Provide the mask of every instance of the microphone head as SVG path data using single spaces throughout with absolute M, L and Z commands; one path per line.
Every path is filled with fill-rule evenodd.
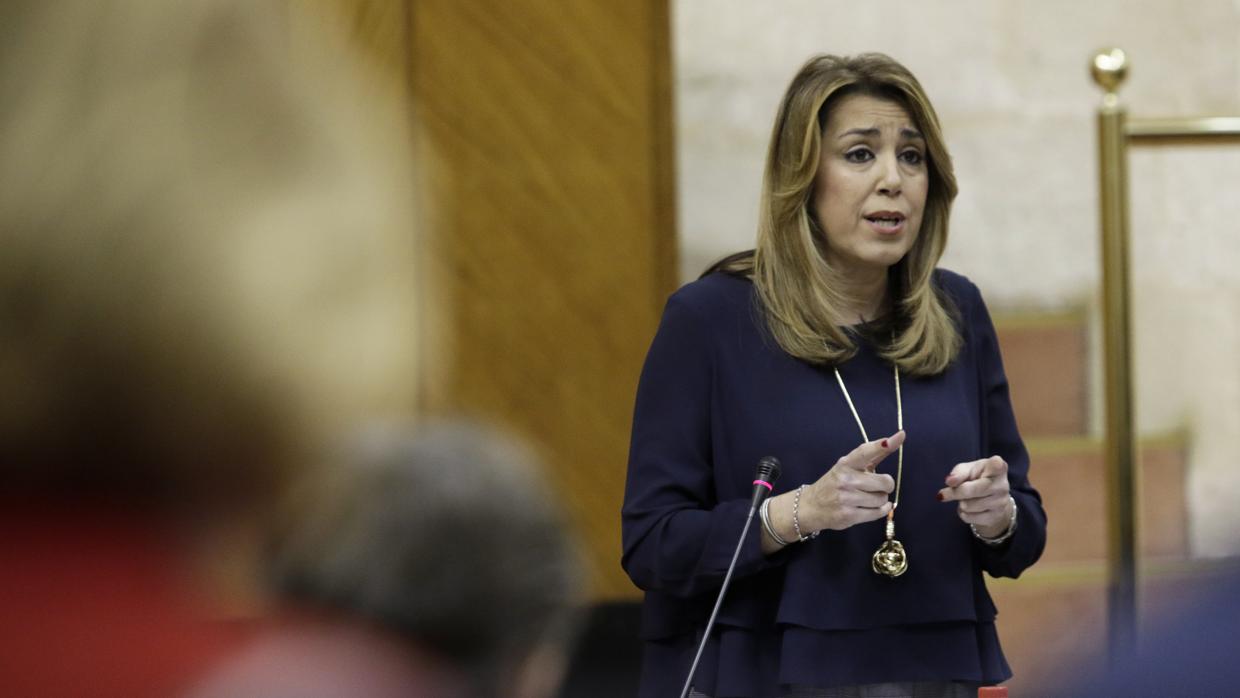
M 781 473 L 781 465 L 778 459 L 772 456 L 767 456 L 760 460 L 757 467 L 757 474 L 756 479 L 760 480 L 772 485 L 777 481 Z

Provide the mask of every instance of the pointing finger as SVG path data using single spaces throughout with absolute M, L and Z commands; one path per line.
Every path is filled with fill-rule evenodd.
M 864 443 L 839 460 L 836 464 L 846 468 L 859 471 L 870 471 L 880 462 L 889 455 L 899 449 L 905 440 L 905 432 L 901 430 L 886 438 Z

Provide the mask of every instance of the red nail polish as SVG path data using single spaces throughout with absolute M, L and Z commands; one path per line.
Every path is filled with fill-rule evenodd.
M 936 495 L 936 499 L 940 502 L 944 501 L 944 496 L 941 492 L 937 492 Z
M 882 448 L 886 449 L 888 446 L 888 441 L 887 439 L 883 439 L 880 444 Z

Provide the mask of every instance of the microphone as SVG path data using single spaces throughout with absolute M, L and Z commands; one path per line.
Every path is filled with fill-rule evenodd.
M 754 511 L 773 490 L 773 485 L 778 479 L 781 473 L 781 464 L 775 457 L 767 456 L 759 461 L 755 478 L 753 482 L 754 488 L 751 500 L 751 507 Z M 752 510 L 749 515 L 752 516 Z
M 753 484 L 754 488 L 749 511 L 745 523 L 710 616 L 681 693 L 679 698 L 687 698 L 692 684 L 692 680 L 717 616 L 730 581 L 741 550 L 754 516 L 762 501 L 772 493 L 774 484 L 781 474 L 781 464 L 775 457 L 767 456 L 759 461 Z

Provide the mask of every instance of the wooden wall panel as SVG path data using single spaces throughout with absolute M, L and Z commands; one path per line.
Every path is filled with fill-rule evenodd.
M 411 91 L 409 81 L 409 62 L 412 55 L 410 40 L 410 19 L 411 9 L 409 0 L 290 0 L 287 7 L 292 49 L 296 53 L 304 47 L 313 50 L 308 44 L 325 40 L 345 42 L 359 54 L 370 71 L 366 77 L 383 83 L 407 103 Z
M 358 47 L 376 69 L 374 79 L 387 82 L 409 106 L 427 253 L 428 291 L 420 299 L 429 368 L 421 402 L 433 413 L 474 415 L 504 426 L 527 438 L 549 464 L 549 485 L 561 494 L 587 549 L 595 598 L 632 598 L 636 592 L 619 568 L 619 516 L 633 400 L 640 365 L 664 301 L 676 282 L 669 8 L 665 0 L 565 2 L 463 2 L 459 0 L 307 0 L 289 3 L 293 38 L 318 36 L 323 28 Z
M 448 314 L 441 325 L 441 359 L 448 359 L 436 387 L 434 405 L 439 411 L 472 413 L 505 424 L 531 440 L 550 464 L 552 485 L 561 493 L 589 550 L 594 594 L 601 598 L 631 597 L 635 592 L 619 568 L 619 513 L 636 379 L 663 302 L 675 283 L 675 262 L 668 8 L 665 1 L 548 3 L 537 0 L 490 3 L 426 0 L 412 4 L 412 73 L 419 156 L 437 242 L 437 282 Z

